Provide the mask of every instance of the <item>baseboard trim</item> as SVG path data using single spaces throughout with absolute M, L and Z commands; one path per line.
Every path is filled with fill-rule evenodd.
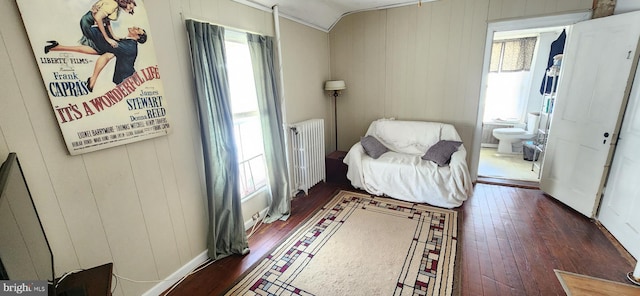
M 143 294 L 143 296 L 153 296 L 161 294 L 205 262 L 209 259 L 207 253 L 207 249 L 184 265 L 173 273 L 167 277 L 162 281 Z M 250 219 L 244 222 L 245 231 L 246 230 L 250 229 L 255 223 L 254 219 Z M 266 215 L 268 211 L 268 208 L 264 208 L 264 209 L 260 211 L 260 219 L 263 219 Z
M 143 294 L 143 296 L 151 296 L 160 295 L 191 272 L 208 260 L 207 249 L 177 270 L 162 281 Z
M 497 148 L 498 146 L 498 144 L 488 143 L 481 143 L 481 148 Z
M 495 178 L 490 177 L 478 176 L 476 182 L 477 183 L 496 185 L 529 189 L 539 189 L 539 182 L 531 181 L 513 180 L 509 179 Z
M 631 265 L 636 265 L 639 261 L 640 263 L 640 257 L 636 260 L 612 234 L 601 223 L 597 218 L 592 218 L 592 220 L 609 241 L 613 244 L 616 249 Z

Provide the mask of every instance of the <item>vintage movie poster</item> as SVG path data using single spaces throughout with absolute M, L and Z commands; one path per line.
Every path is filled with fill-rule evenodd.
M 165 135 L 170 131 L 167 103 L 161 81 L 161 72 L 158 66 L 153 45 L 153 32 L 149 26 L 147 14 L 142 0 L 17 0 L 21 15 L 55 116 L 70 154 L 75 155 L 107 148 Z

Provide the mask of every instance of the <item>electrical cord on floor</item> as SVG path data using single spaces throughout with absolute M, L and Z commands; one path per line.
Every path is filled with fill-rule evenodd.
M 116 276 L 112 274 L 112 277 L 115 278 L 115 284 L 111 292 L 112 296 L 114 294 L 116 289 L 117 289 L 118 283 L 118 277 L 116 277 Z
M 255 221 L 250 232 L 247 236 L 247 239 L 251 237 L 255 232 L 255 230 L 259 229 L 259 227 L 263 224 L 264 218 L 259 216 L 258 221 Z
M 190 275 L 196 273 L 201 270 L 205 268 L 209 265 L 213 263 L 214 261 L 209 259 L 210 261 L 206 264 L 205 265 L 198 268 L 188 274 L 184 276 L 177 282 L 172 285 L 164 294 L 165 296 L 168 295 L 181 283 Z M 255 232 L 263 224 L 264 218 L 260 216 L 256 222 L 255 221 L 250 232 L 247 236 L 247 238 L 251 237 Z
M 176 280 L 180 280 L 172 285 L 171 289 L 164 295 L 166 295 L 176 287 L 180 283 L 187 277 L 200 271 L 208 266 L 214 262 L 213 260 L 207 258 L 206 264 L 200 266 L 191 271 L 185 275 L 179 278 L 174 278 L 159 280 L 136 280 L 121 276 L 113 272 L 112 275 L 115 279 L 115 284 L 112 290 L 112 294 L 114 293 L 118 285 L 118 279 L 124 280 L 135 283 L 157 283 Z M 56 289 L 60 283 L 68 276 L 74 273 L 80 272 L 86 269 L 78 269 L 76 270 L 70 271 L 63 274 L 58 281 L 55 282 Z
M 174 278 L 158 280 L 138 280 L 132 279 L 113 273 L 113 275 L 117 278 L 131 282 L 136 283 L 156 283 L 170 281 L 183 279 L 188 276 L 198 272 L 214 262 L 210 259 L 207 259 L 208 262 L 204 265 L 200 266 L 183 276 L 179 278 Z
M 178 278 L 171 279 L 155 280 L 136 280 L 124 277 L 119 275 L 115 273 L 113 273 L 114 276 L 119 279 L 135 283 L 157 283 L 166 281 L 175 280 L 180 279 Z
M 214 260 L 208 259 L 209 263 L 208 261 L 205 265 L 199 267 L 182 277 L 179 281 L 175 283 L 168 289 L 164 295 L 168 295 L 182 282 L 189 276 L 198 272 L 215 262 Z
M 119 275 L 115 273 L 112 274 L 115 279 L 115 285 L 112 290 L 112 294 L 115 293 L 118 283 L 118 279 L 127 281 L 135 283 L 156 283 L 177 280 L 179 281 L 175 283 L 169 288 L 164 295 L 168 295 L 172 291 L 182 282 L 189 276 L 198 272 L 205 268 L 215 261 L 208 259 L 206 264 L 200 266 L 193 270 L 187 274 L 179 278 L 175 278 L 159 280 L 136 280 L 132 279 Z M 255 232 L 258 229 L 262 226 L 264 219 L 263 217 L 259 217 L 252 227 L 251 231 L 247 236 L 247 238 L 251 237 Z M 83 270 L 76 270 L 71 272 L 65 273 L 58 282 L 58 283 L 67 276 L 72 273 L 77 272 Z
M 638 286 L 640 286 L 640 280 L 633 275 L 633 271 L 628 273 L 627 274 L 627 279 L 633 283 L 634 284 Z

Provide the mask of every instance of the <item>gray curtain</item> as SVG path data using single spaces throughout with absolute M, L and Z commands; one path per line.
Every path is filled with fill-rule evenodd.
M 274 51 L 272 38 L 248 33 L 247 38 L 251 56 L 254 75 L 264 141 L 264 149 L 269 185 L 270 197 L 269 210 L 265 222 L 269 223 L 279 219 L 286 220 L 290 214 L 290 194 L 288 177 L 285 138 L 283 127 L 283 118 L 275 73 L 274 60 Z
M 207 241 L 208 255 L 211 259 L 216 260 L 232 254 L 246 254 L 249 250 L 242 216 L 238 180 L 238 166 L 233 129 L 233 124 L 226 67 L 226 60 L 224 44 L 224 28 L 213 25 L 192 20 L 186 20 L 186 25 L 189 37 L 199 119 L 204 159 L 205 174 L 208 208 L 208 236 Z

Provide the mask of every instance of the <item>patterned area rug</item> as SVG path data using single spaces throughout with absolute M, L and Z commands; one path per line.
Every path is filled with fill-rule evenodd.
M 453 295 L 453 280 L 457 241 L 457 215 L 455 211 L 346 191 L 341 191 L 316 214 L 304 224 L 270 254 L 263 259 L 242 279 L 225 294 L 227 295 Z

